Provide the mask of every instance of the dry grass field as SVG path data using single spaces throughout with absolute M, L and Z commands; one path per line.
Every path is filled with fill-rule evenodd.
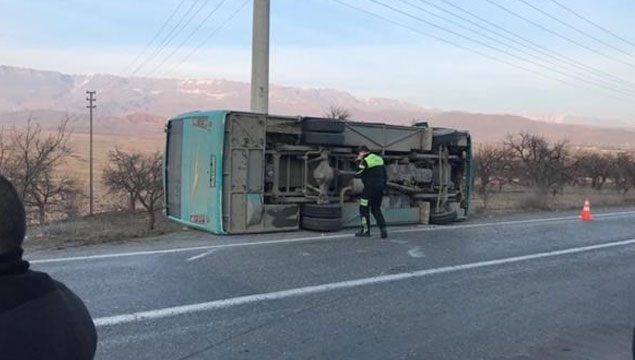
M 162 151 L 164 144 L 164 136 L 157 134 L 146 135 L 142 136 L 138 135 L 112 135 L 94 134 L 93 139 L 94 167 L 94 178 L 95 206 L 97 211 L 105 211 L 111 209 L 114 204 L 112 195 L 108 194 L 101 180 L 102 174 L 108 163 L 108 153 L 116 148 L 118 148 L 129 151 L 140 151 L 146 153 L 150 153 L 156 151 Z M 89 175 L 89 134 L 78 133 L 71 135 L 70 140 L 74 152 L 73 157 L 66 162 L 59 170 L 67 174 L 74 174 L 82 185 L 82 189 L 85 194 L 88 194 Z
M 567 186 L 562 193 L 558 193 L 556 197 L 551 196 L 548 200 L 548 205 L 550 210 L 566 210 L 582 208 L 584 200 L 588 199 L 593 207 L 605 207 L 616 206 L 635 205 L 635 191 L 630 191 L 625 195 L 608 186 L 599 191 L 589 187 L 575 186 Z M 473 210 L 479 213 L 486 212 L 519 212 L 537 210 L 541 210 L 532 206 L 534 195 L 530 189 L 518 187 L 513 189 L 505 189 L 500 193 L 495 193 L 490 200 L 487 209 L 483 209 L 483 202 L 479 196 L 475 194 Z
M 162 215 L 158 215 L 154 231 L 148 231 L 148 224 L 147 215 L 142 212 L 132 215 L 126 212 L 108 212 L 97 214 L 93 217 L 83 216 L 78 218 L 55 222 L 44 226 L 30 229 L 29 238 L 24 244 L 31 250 L 59 248 L 113 242 L 119 242 L 188 230 L 177 223 L 170 221 Z

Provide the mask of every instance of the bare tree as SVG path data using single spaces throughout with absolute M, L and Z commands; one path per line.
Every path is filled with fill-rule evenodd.
M 564 185 L 572 180 L 571 167 L 571 159 L 567 141 L 562 141 L 550 144 L 542 137 L 525 133 L 521 133 L 516 136 L 509 135 L 504 144 L 507 151 L 515 158 L 519 174 L 536 193 L 537 199 L 542 207 L 546 207 L 547 203 L 547 195 L 551 192 L 553 196 L 563 189 Z
M 47 219 L 47 213 L 50 207 L 54 205 L 62 211 L 63 217 L 74 216 L 77 211 L 77 208 L 72 209 L 68 207 L 70 199 L 77 198 L 81 192 L 76 180 L 65 176 L 56 179 L 51 172 L 43 172 L 32 184 L 27 191 L 28 196 L 25 197 L 25 205 L 35 207 L 37 210 L 38 219 L 40 224 L 45 224 Z
M 109 162 L 109 166 L 104 170 L 102 178 L 103 182 L 111 192 L 124 194 L 128 199 L 128 206 L 129 210 L 133 215 L 136 211 L 136 206 L 139 190 L 135 175 L 137 172 L 137 168 L 142 156 L 140 153 L 127 153 L 118 149 L 113 150 L 108 154 Z
M 11 177 L 13 170 L 11 154 L 7 136 L 4 129 L 0 128 L 0 173 L 8 177 Z
M 103 179 L 104 183 L 111 192 L 124 194 L 128 197 L 130 210 L 134 211 L 135 205 L 137 201 L 143 206 L 147 213 L 149 218 L 149 230 L 154 230 L 156 219 L 156 213 L 162 206 L 161 201 L 163 197 L 162 168 L 162 158 L 159 152 L 148 155 L 144 155 L 137 152 L 127 153 L 118 149 L 109 153 L 110 165 L 104 172 Z
M 156 152 L 156 153 L 141 158 L 139 176 L 137 177 L 140 191 L 139 190 L 138 197 L 139 201 L 147 211 L 149 218 L 149 230 L 153 230 L 156 222 L 156 213 L 161 207 L 161 202 L 163 198 L 162 165 L 162 157 L 160 153 Z
M 611 175 L 612 171 L 613 159 L 609 156 L 591 152 L 577 153 L 574 165 L 578 178 L 583 178 L 581 180 L 590 179 L 591 181 L 592 188 L 599 190 L 601 189 Z
M 16 166 L 13 176 L 13 180 L 16 185 L 21 196 L 25 199 L 30 195 L 29 190 L 34 186 L 36 182 L 46 179 L 45 174 L 50 174 L 72 154 L 72 149 L 69 145 L 70 132 L 66 128 L 70 119 L 66 118 L 60 122 L 56 132 L 49 134 L 44 134 L 39 124 L 34 124 L 30 116 L 25 129 L 21 130 L 14 129 L 10 136 L 9 141 L 14 162 L 21 166 Z
M 336 105 L 331 105 L 324 114 L 325 117 L 331 119 L 343 121 L 347 121 L 351 119 L 351 115 L 350 111 L 346 109 Z
M 621 152 L 614 158 L 612 169 L 612 176 L 616 189 L 625 195 L 630 189 L 635 188 L 635 158 L 631 153 Z
M 43 225 L 47 219 L 47 212 L 52 206 L 60 204 L 71 193 L 78 194 L 80 191 L 75 180 L 67 176 L 59 176 L 59 168 L 72 153 L 72 149 L 69 145 L 70 132 L 67 127 L 69 121 L 68 117 L 61 121 L 56 131 L 52 133 L 44 133 L 41 127 L 29 117 L 25 128 L 19 129 L 14 128 L 1 142 L 9 145 L 0 145 L 0 155 L 2 162 L 2 169 L 14 183 L 27 207 L 36 209 L 38 222 Z
M 500 185 L 504 178 L 503 173 L 505 170 L 507 163 L 507 158 L 503 148 L 490 145 L 484 145 L 479 147 L 474 158 L 475 164 L 475 172 L 478 180 L 477 191 L 483 202 L 483 208 L 487 208 L 490 199 L 494 192 L 494 188 Z

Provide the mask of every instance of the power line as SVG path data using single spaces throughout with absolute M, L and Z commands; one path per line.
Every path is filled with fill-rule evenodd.
M 580 47 L 611 60 L 628 66 L 635 67 L 635 65 L 631 63 L 627 62 L 604 53 L 563 35 L 544 26 L 501 5 L 492 0 L 484 0 L 491 4 L 508 13 L 520 19 L 541 29 L 542 30 Z
M 152 54 L 147 57 L 144 62 L 137 67 L 130 75 L 135 75 L 145 66 L 153 60 L 167 45 L 170 42 L 188 26 L 198 11 L 202 9 L 209 1 L 209 0 L 204 1 L 194 14 L 193 14 L 185 21 L 186 18 L 194 7 L 200 0 L 195 0 L 185 13 L 181 15 L 180 20 L 173 26 L 171 30 L 163 39 L 159 45 L 155 49 Z M 185 44 L 204 24 L 218 9 L 226 0 L 222 0 L 198 25 L 180 44 L 180 45 L 171 52 L 159 65 L 154 67 L 150 73 L 150 74 L 154 72 L 159 68 Z M 218 27 L 206 38 L 205 42 L 208 40 L 228 22 L 232 19 L 239 10 L 238 10 Z M 105 88 L 109 87 L 114 81 L 112 79 L 103 87 Z M 247 1 L 239 8 L 241 9 L 245 6 Z M 196 49 L 202 46 L 205 43 L 201 43 Z M 180 29 L 177 27 L 181 26 Z
M 331 0 L 341 5 L 389 23 L 396 26 L 409 30 L 423 36 L 431 38 L 450 45 L 479 55 L 492 60 L 529 72 L 541 77 L 566 84 L 577 88 L 577 85 L 568 81 L 547 75 L 541 73 L 531 69 L 488 54 L 472 48 L 465 46 L 444 38 L 428 33 L 422 31 L 418 29 L 383 16 L 362 8 L 346 3 L 341 0 Z
M 555 0 L 550 0 L 554 3 L 565 10 L 582 20 L 588 23 L 620 40 L 634 47 L 635 47 L 635 43 L 632 42 L 600 25 L 592 21 L 591 20 L 575 11 L 559 2 Z
M 635 84 L 624 80 L 617 77 L 579 62 L 571 58 L 552 50 L 546 48 L 522 36 L 512 32 L 496 24 L 450 2 L 446 0 L 440 0 L 451 7 L 503 32 L 503 33 L 491 29 L 465 17 L 457 14 L 427 0 L 418 0 L 428 5 L 480 28 L 498 36 L 521 46 L 526 47 L 534 51 L 557 61 L 560 61 L 568 65 L 576 68 L 582 71 L 591 73 L 595 76 L 621 85 L 627 87 L 635 89 Z M 510 34 L 513 38 L 506 35 L 504 34 Z
M 185 1 L 186 0 L 181 0 L 174 10 L 171 12 L 170 16 L 166 19 L 162 25 L 152 38 L 146 45 L 142 51 L 129 63 L 119 72 L 119 76 L 125 76 L 130 69 L 145 53 L 152 45 L 154 42 L 160 35 L 181 8 Z M 103 87 L 105 89 L 109 88 L 115 81 L 112 77 Z
M 565 84 L 575 88 L 579 88 L 579 86 L 572 82 L 545 74 L 534 70 L 483 52 L 473 48 L 462 45 L 448 39 L 428 33 L 422 31 L 418 29 L 372 12 L 368 10 L 349 4 L 341 0 L 332 0 L 341 5 L 389 23 L 399 27 L 401 27 L 416 33 L 450 45 L 479 55 L 494 61 L 501 63 L 520 69 L 538 76 L 547 79 Z M 606 94 L 604 95 L 624 102 L 625 99 L 611 94 Z
M 188 26 L 191 21 L 196 14 L 196 12 L 186 20 L 185 20 L 192 11 L 196 4 L 197 4 L 202 0 L 194 0 L 190 6 L 166 36 L 155 49 L 130 75 L 135 75 L 145 66 L 151 61 L 177 36 L 182 32 L 184 28 Z M 205 0 L 202 4 L 197 11 L 198 11 L 210 0 Z M 185 24 L 182 22 L 185 21 Z
M 428 25 L 446 32 L 463 39 L 465 39 L 487 48 L 524 62 L 540 67 L 544 68 L 550 71 L 558 73 L 567 77 L 572 77 L 582 82 L 594 85 L 625 95 L 633 95 L 630 93 L 626 93 L 621 90 L 606 86 L 600 83 L 568 74 L 559 70 L 553 69 L 540 63 L 527 59 L 521 57 L 508 51 L 500 49 L 487 43 L 466 35 L 460 33 L 437 24 L 399 9 L 376 0 L 367 0 L 376 4 L 411 18 Z
M 200 4 L 198 8 L 193 12 L 182 26 L 173 34 L 161 48 L 157 53 L 156 58 L 167 48 L 169 44 L 179 36 L 190 24 L 209 2 L 211 0 L 204 0 Z M 151 74 L 152 72 L 151 70 L 147 75 Z M 199 0 L 194 0 L 197 1 Z
M 171 13 L 170 15 L 165 21 L 140 53 L 136 56 L 134 60 L 129 63 L 120 73 L 123 74 L 127 72 L 145 53 L 159 36 L 181 8 L 185 1 L 186 0 L 181 0 L 175 9 Z
M 179 67 L 184 63 L 191 58 L 191 56 L 199 50 L 215 35 L 222 29 L 248 4 L 250 0 L 244 0 L 242 4 L 222 23 L 211 32 L 210 31 L 209 35 L 194 48 L 178 63 L 167 71 L 162 74 L 164 76 L 173 71 Z
M 527 38 L 508 30 L 501 26 L 486 19 L 451 2 L 447 0 L 438 0 L 449 6 L 505 33 L 523 41 L 524 43 L 529 44 L 528 47 L 532 48 L 536 51 L 547 55 L 551 55 L 569 64 L 578 68 L 584 69 L 595 74 L 597 76 L 604 76 L 629 87 L 635 87 L 634 83 L 622 79 L 614 75 L 587 65 L 570 57 L 553 50 L 551 50 Z
M 199 31 L 202 27 L 209 19 L 212 15 L 213 16 L 226 1 L 227 0 L 221 0 L 199 23 L 188 35 L 187 37 L 182 40 L 180 44 L 176 47 L 156 66 L 147 74 L 150 75 L 162 66 L 178 51 L 191 39 L 193 35 Z
M 526 0 L 516 0 L 521 2 L 544 15 L 561 24 L 583 35 L 617 51 L 621 53 L 630 57 L 633 57 L 633 55 L 609 43 L 586 32 L 566 22 L 561 20 L 545 11 L 530 3 Z
M 470 32 L 477 34 L 498 44 L 515 50 L 532 58 L 552 65 L 564 70 L 566 72 L 576 74 L 574 75 L 567 75 L 581 81 L 590 81 L 596 84 L 603 84 L 611 87 L 615 89 L 627 91 L 633 91 L 633 89 L 626 89 L 614 88 L 615 84 L 611 82 L 604 83 L 605 79 L 600 79 L 601 83 L 594 80 L 590 80 L 579 77 L 582 76 L 588 76 L 587 72 L 582 73 L 578 71 L 570 69 L 559 62 L 551 60 L 551 56 L 547 54 L 550 58 L 546 59 L 540 56 L 537 56 L 529 51 L 526 50 L 526 46 L 521 44 L 521 47 L 501 41 L 491 36 L 475 30 L 446 17 L 434 13 L 412 3 L 406 0 L 399 0 L 408 5 L 424 12 L 430 15 L 455 25 Z M 507 37 L 480 25 L 470 20 L 450 12 L 443 8 L 439 7 L 424 0 L 419 0 L 421 1 L 461 19 L 496 35 L 518 44 L 516 40 Z

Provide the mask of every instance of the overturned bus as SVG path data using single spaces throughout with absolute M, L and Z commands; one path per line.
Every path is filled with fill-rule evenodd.
M 164 159 L 164 178 L 166 213 L 170 219 L 194 228 L 217 234 L 253 233 L 302 229 L 321 231 L 335 231 L 360 224 L 358 202 L 364 184 L 353 176 L 357 168 L 355 149 L 363 144 L 385 159 L 388 180 L 382 207 L 388 225 L 415 224 L 443 224 L 465 219 L 469 210 L 473 179 L 472 145 L 469 132 L 431 127 L 424 121 L 407 127 L 377 123 L 353 122 L 311 117 L 290 117 L 231 111 L 199 111 L 182 114 L 169 120 L 166 127 L 167 138 Z

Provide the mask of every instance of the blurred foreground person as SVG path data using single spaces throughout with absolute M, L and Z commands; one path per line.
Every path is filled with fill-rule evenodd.
M 63 284 L 54 280 L 44 272 L 29 271 L 29 263 L 22 259 L 22 244 L 25 234 L 26 223 L 24 207 L 15 189 L 7 179 L 0 175 L 0 359 L 15 360 L 25 359 L 32 360 L 74 360 L 93 359 L 96 350 L 97 336 L 95 328 L 89 313 L 81 300 Z

